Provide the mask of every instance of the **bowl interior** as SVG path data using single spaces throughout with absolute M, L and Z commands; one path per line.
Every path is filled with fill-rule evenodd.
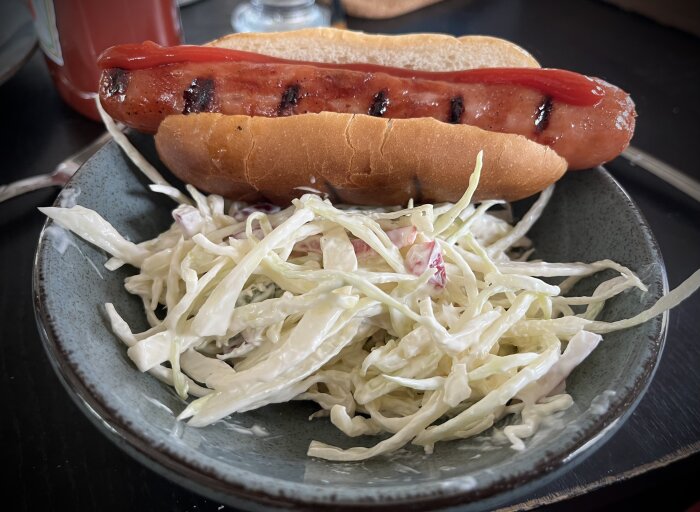
M 168 387 L 136 369 L 126 355 L 126 349 L 110 331 L 103 304 L 111 302 L 136 333 L 147 328 L 139 299 L 123 291 L 123 279 L 134 271 L 126 267 L 111 273 L 103 267 L 106 254 L 49 223 L 39 243 L 35 273 L 37 315 L 50 357 L 72 396 L 109 436 L 119 438 L 130 452 L 157 470 L 205 493 L 211 490 L 218 498 L 235 504 L 240 496 L 253 500 L 350 505 L 359 502 L 391 504 L 470 503 L 476 509 L 488 495 L 506 499 L 528 491 L 556 468 L 567 467 L 591 444 L 599 445 L 606 427 L 617 427 L 637 402 L 651 378 L 663 341 L 663 316 L 638 327 L 606 335 L 599 347 L 569 378 L 566 386 L 576 405 L 544 424 L 521 453 L 493 442 L 491 430 L 473 439 L 438 444 L 431 456 L 412 446 L 392 455 L 360 463 L 332 463 L 308 458 L 305 453 L 312 438 L 340 446 L 373 445 L 378 438 L 345 438 L 324 418 L 308 421 L 316 405 L 299 401 L 235 415 L 204 429 L 190 428 L 174 419 L 186 404 Z M 650 306 L 665 290 L 665 274 L 659 251 L 644 220 L 624 192 L 603 169 L 568 174 L 560 183 L 545 214 L 530 235 L 537 247 L 535 257 L 550 261 L 592 261 L 609 258 L 633 269 L 650 287 L 646 294 L 633 290 L 608 302 L 602 320 L 627 318 Z M 68 185 L 79 204 L 96 210 L 120 232 L 136 242 L 151 238 L 170 224 L 171 200 L 148 190 L 145 180 L 112 142 L 91 158 Z M 157 161 L 149 138 L 135 139 L 151 161 Z M 597 280 L 590 279 L 580 284 L 575 293 L 591 293 Z

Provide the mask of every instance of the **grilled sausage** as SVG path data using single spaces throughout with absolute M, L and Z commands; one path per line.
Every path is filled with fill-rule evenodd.
M 612 159 L 627 146 L 634 130 L 635 114 L 634 103 L 624 91 L 601 80 L 591 79 L 602 92 L 600 100 L 591 106 L 569 104 L 531 87 L 511 84 L 458 83 L 394 76 L 387 73 L 317 67 L 306 64 L 239 62 L 182 62 L 140 69 L 109 68 L 102 72 L 99 96 L 105 109 L 112 117 L 138 130 L 154 133 L 166 115 L 204 112 L 271 117 L 324 112 L 352 113 L 398 119 L 430 117 L 448 123 L 468 124 L 490 131 L 522 135 L 531 140 L 549 146 L 566 159 L 569 169 L 589 168 Z

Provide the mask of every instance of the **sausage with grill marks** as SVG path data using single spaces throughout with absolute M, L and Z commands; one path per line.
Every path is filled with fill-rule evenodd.
M 172 114 L 204 112 L 271 117 L 309 113 L 330 112 L 361 114 L 397 119 L 430 117 L 448 123 L 468 124 L 490 131 L 517 134 L 550 147 L 567 160 L 569 169 L 589 168 L 612 159 L 627 146 L 634 130 L 635 114 L 634 103 L 624 91 L 601 80 L 591 79 L 603 92 L 600 100 L 593 106 L 574 105 L 551 97 L 537 89 L 511 84 L 456 83 L 394 76 L 386 73 L 317 67 L 305 64 L 239 62 L 180 62 L 139 69 L 107 68 L 101 74 L 100 97 L 105 110 L 114 118 L 138 130 L 153 133 L 165 117 Z

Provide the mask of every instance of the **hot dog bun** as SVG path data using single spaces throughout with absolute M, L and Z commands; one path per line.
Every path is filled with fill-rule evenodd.
M 169 116 L 161 124 L 156 137 L 156 145 L 163 162 L 180 178 L 204 190 L 247 201 L 264 199 L 279 204 L 285 204 L 313 188 L 325 193 L 335 202 L 368 205 L 404 204 L 411 198 L 418 202 L 456 202 L 466 190 L 478 151 L 484 150 L 484 166 L 475 199 L 502 198 L 510 201 L 530 196 L 556 181 L 566 171 L 566 162 L 551 149 L 517 135 L 490 132 L 468 125 L 451 125 L 429 118 L 394 120 L 355 114 L 322 113 L 273 118 L 202 113 L 188 116 Z
M 205 45 L 251 52 L 287 59 L 335 63 L 369 63 L 428 71 L 453 71 L 489 67 L 540 67 L 538 62 L 524 49 L 508 41 L 494 37 L 473 35 L 458 37 L 441 34 L 423 34 L 391 35 L 369 34 L 332 28 L 314 28 L 286 32 L 268 33 L 242 33 L 230 34 Z
M 161 123 L 156 136 L 156 147 L 163 162 L 179 177 L 203 190 L 246 201 L 265 200 L 284 205 L 312 188 L 328 194 L 332 200 L 346 203 L 370 205 L 404 204 L 410 198 L 420 202 L 457 201 L 466 189 L 478 151 L 484 150 L 484 169 L 476 196 L 477 200 L 491 198 L 515 200 L 532 195 L 559 179 L 567 169 L 566 161 L 549 148 L 517 135 L 487 131 L 473 126 L 449 124 L 430 118 L 394 120 L 363 115 L 325 112 L 273 118 L 205 113 L 169 116 Z M 431 71 L 468 69 L 482 67 L 538 67 L 537 61 L 523 49 L 507 41 L 491 37 L 471 36 L 459 38 L 436 34 L 418 34 L 399 36 L 372 35 L 327 28 L 268 34 L 233 34 L 209 43 L 214 46 L 254 52 L 289 59 L 336 63 L 363 62 Z

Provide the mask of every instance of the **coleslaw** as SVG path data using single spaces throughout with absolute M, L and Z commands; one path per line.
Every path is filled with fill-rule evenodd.
M 151 329 L 135 334 L 112 304 L 105 305 L 115 335 L 128 347 L 127 353 L 138 369 L 174 387 L 182 398 L 195 397 L 177 417 L 200 428 L 233 414 L 289 400 L 312 400 L 320 406 L 319 413 L 348 436 L 386 434 L 375 446 L 343 449 L 314 440 L 308 448 L 309 456 L 342 461 L 365 460 L 412 443 L 431 452 L 436 442 L 472 437 L 491 428 L 508 415 L 515 419 L 502 432 L 515 450 L 522 450 L 543 419 L 572 405 L 572 397 L 564 392 L 564 380 L 599 344 L 604 333 L 637 325 L 678 304 L 700 286 L 700 270 L 648 310 L 632 318 L 609 323 L 596 320 L 607 299 L 634 288 L 647 290 L 635 273 L 609 259 L 592 263 L 551 263 L 529 260 L 533 244 L 524 236 L 544 210 L 554 188 L 546 189 L 518 224 L 507 223 L 508 209 L 491 212 L 500 201 L 471 202 L 483 166 L 479 153 L 468 189 L 458 203 L 384 208 L 337 206 L 313 193 L 305 194 L 284 210 L 270 205 L 227 204 L 219 195 L 205 195 L 188 185 L 189 199 L 156 175 L 152 189 L 176 199 L 172 226 L 156 238 L 136 244 L 124 238 L 99 214 L 80 206 L 41 209 L 50 219 L 112 255 L 105 265 L 110 271 L 129 264 L 139 271 L 125 280 L 125 290 L 141 299 Z M 584 298 L 565 295 L 577 281 L 606 269 L 616 273 Z M 557 286 L 544 281 L 551 277 L 566 278 Z

